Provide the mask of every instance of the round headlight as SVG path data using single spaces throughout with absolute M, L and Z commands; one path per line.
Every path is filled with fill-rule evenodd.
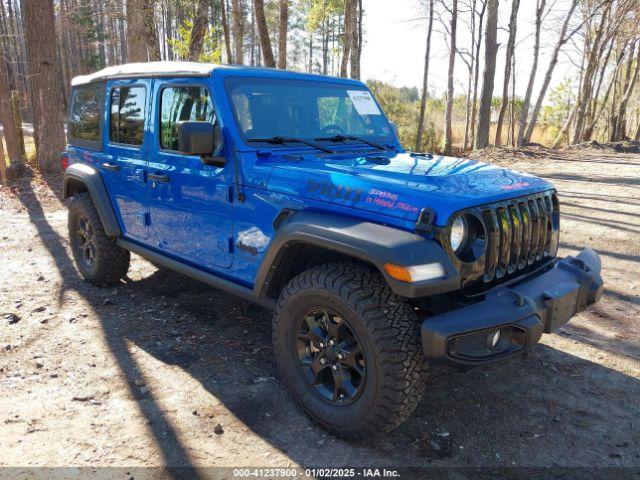
M 459 248 L 463 245 L 467 235 L 467 222 L 463 216 L 458 216 L 453 223 L 451 228 L 450 237 L 450 241 L 451 247 L 454 252 L 457 252 Z

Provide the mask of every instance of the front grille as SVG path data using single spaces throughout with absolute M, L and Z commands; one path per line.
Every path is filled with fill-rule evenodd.
M 460 259 L 450 248 L 449 227 L 437 230 L 436 236 L 451 258 L 461 277 L 463 291 L 468 294 L 482 293 L 495 285 L 511 280 L 538 268 L 549 262 L 557 253 L 559 234 L 559 207 L 556 192 L 550 191 L 470 208 L 458 213 L 475 217 L 484 228 L 476 235 L 473 258 Z
M 486 231 L 486 238 L 483 281 L 487 283 L 508 276 L 525 269 L 550 256 L 555 256 L 558 239 L 558 203 L 554 192 L 547 192 L 542 194 L 519 198 L 496 205 L 490 205 L 482 208 L 481 213 Z

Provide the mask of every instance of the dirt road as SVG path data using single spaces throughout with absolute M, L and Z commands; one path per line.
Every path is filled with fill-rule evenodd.
M 0 195 L 0 461 L 0 466 L 181 466 L 188 470 L 203 466 L 507 466 L 625 466 L 640 467 L 640 155 L 578 150 L 545 158 L 541 155 L 497 162 L 553 180 L 562 196 L 562 255 L 576 253 L 581 245 L 590 245 L 603 256 L 606 291 L 601 303 L 573 320 L 557 334 L 545 336 L 543 343 L 529 354 L 492 367 L 462 373 L 442 368 L 431 369 L 427 393 L 411 420 L 393 433 L 365 444 L 350 444 L 329 436 L 307 419 L 278 381 L 271 348 L 269 312 L 175 274 L 161 271 L 135 256 L 127 280 L 114 288 L 100 289 L 83 282 L 72 264 L 66 232 L 66 209 L 51 190 L 60 186 L 37 179 Z M 128 478 L 126 468 L 115 478 Z

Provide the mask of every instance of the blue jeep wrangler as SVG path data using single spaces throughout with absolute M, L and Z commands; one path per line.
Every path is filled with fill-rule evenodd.
M 117 282 L 127 274 L 131 251 L 153 262 L 274 310 L 273 343 L 281 378 L 307 413 L 335 435 L 356 440 L 393 429 L 411 414 L 424 391 L 426 365 L 433 361 L 466 368 L 508 358 L 527 349 L 601 297 L 600 259 L 590 248 L 563 260 L 556 257 L 559 240 L 559 201 L 554 187 L 543 179 L 474 161 L 404 151 L 389 121 L 365 85 L 358 81 L 266 69 L 186 63 L 162 62 L 116 66 L 73 80 L 68 125 L 68 146 L 64 156 L 64 197 L 72 197 L 69 207 L 69 237 L 78 270 L 90 282 L 101 285 Z

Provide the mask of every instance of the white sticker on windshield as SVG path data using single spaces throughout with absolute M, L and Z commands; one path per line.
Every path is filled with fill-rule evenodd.
M 378 107 L 370 92 L 362 90 L 348 90 L 347 92 L 358 114 L 363 115 L 381 115 L 381 112 Z

